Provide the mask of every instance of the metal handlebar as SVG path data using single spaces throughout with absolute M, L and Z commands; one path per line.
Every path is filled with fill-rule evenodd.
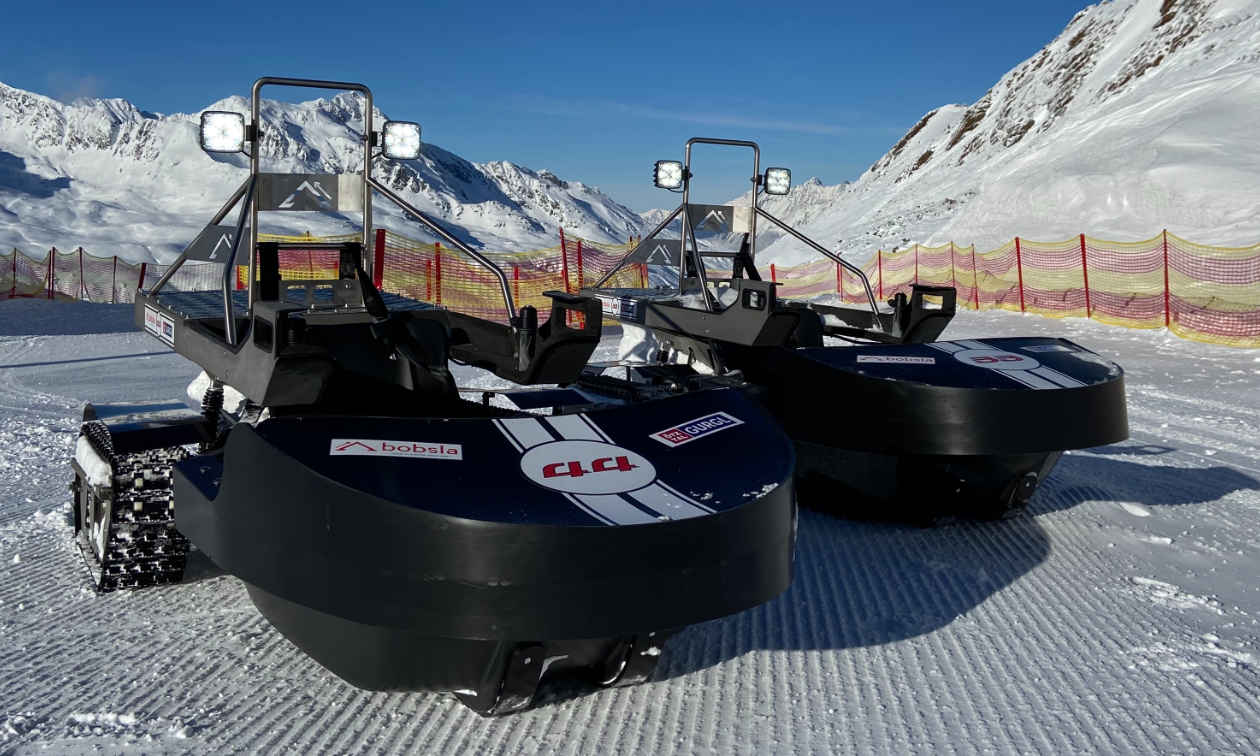
M 868 278 L 862 270 L 844 260 L 841 256 L 828 250 L 776 218 L 761 208 L 756 207 L 756 214 L 764 216 L 768 220 L 795 238 L 821 253 L 846 269 L 855 274 L 862 280 L 874 318 L 873 325 L 874 329 L 882 330 L 876 298 Z
M 232 292 L 235 285 L 236 271 L 235 261 L 240 250 L 246 216 L 246 210 L 253 206 L 252 204 L 257 183 L 257 176 L 251 176 L 246 188 L 242 210 L 239 215 L 234 235 L 232 248 L 224 265 L 222 290 L 225 309 L 225 336 L 229 346 L 235 346 L 237 342 L 237 333 Z M 253 253 L 251 248 L 251 258 L 250 271 L 253 272 Z M 253 283 L 251 274 L 251 292 Z
M 517 316 L 510 286 L 506 273 L 493 262 L 448 232 L 425 214 L 415 209 L 374 178 L 369 178 L 368 183 L 371 188 L 375 189 L 414 219 L 418 221 L 432 232 L 474 259 L 491 272 L 499 280 L 509 320 Z

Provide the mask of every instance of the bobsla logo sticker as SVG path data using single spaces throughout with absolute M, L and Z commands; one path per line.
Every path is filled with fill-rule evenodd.
M 426 442 L 380 440 L 367 439 L 331 439 L 329 456 L 367 456 L 430 459 L 463 460 L 462 446 L 457 444 L 438 444 Z
M 671 447 L 676 447 L 710 434 L 743 424 L 742 421 L 724 412 L 718 412 L 692 420 L 686 423 L 651 434 L 652 438 Z

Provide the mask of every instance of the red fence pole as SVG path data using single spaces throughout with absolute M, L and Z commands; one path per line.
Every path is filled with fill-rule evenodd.
M 1017 269 L 1021 308 L 1021 312 L 1026 312 L 1024 286 L 1022 272 L 1022 262 L 1021 241 L 1019 237 L 1015 237 L 1015 247 L 1017 259 Z
M 50 251 L 48 259 L 48 299 L 55 299 L 55 259 L 57 251 L 54 246 Z
M 519 281 L 520 278 L 519 273 L 519 265 L 513 265 L 513 278 L 514 296 L 515 304 L 519 307 L 521 302 L 520 298 Z
M 1086 238 L 1084 234 L 1080 234 L 1080 243 L 1082 262 L 1082 268 L 1084 281 L 1085 303 L 1086 303 L 1087 317 L 1092 317 L 1092 312 L 1090 300 L 1088 273 L 1086 254 Z
M 16 298 L 17 284 L 17 261 L 18 251 L 15 246 L 13 250 L 13 258 L 12 269 L 13 281 L 10 298 Z
M 771 263 L 770 267 L 772 283 L 777 283 L 777 275 L 775 263 Z
M 77 297 L 81 298 L 86 295 L 86 284 L 83 271 L 83 256 L 84 252 L 82 247 L 79 247 L 78 252 L 80 271 L 80 291 Z
M 973 294 L 976 312 L 980 310 L 979 298 L 978 275 L 978 268 L 974 241 L 971 250 L 973 272 Z
M 920 246 L 917 242 L 914 247 L 914 254 L 915 272 L 914 283 L 917 284 L 919 283 L 919 246 Z
M 583 248 L 582 241 L 579 237 L 577 241 L 576 253 L 577 265 L 577 290 L 580 291 L 584 284 L 583 263 Z
M 378 229 L 376 233 L 375 246 L 372 271 L 373 283 L 379 289 L 383 286 L 383 275 L 386 233 L 386 229 Z
M 951 239 L 950 246 L 951 279 L 951 286 L 956 289 L 957 287 L 957 283 L 954 256 L 955 258 L 955 246 Z
M 564 283 L 564 292 L 571 293 L 570 289 L 568 263 L 567 248 L 563 228 L 560 229 L 561 249 L 561 254 L 562 258 L 561 263 L 562 270 L 561 271 Z
M 1168 229 L 1164 228 L 1164 328 L 1172 328 L 1173 322 L 1173 317 L 1172 296 L 1168 290 Z
M 441 247 L 440 242 L 435 242 L 434 246 L 435 250 L 434 263 L 434 282 L 435 298 L 434 303 L 438 305 L 442 304 L 442 291 L 441 287 L 442 281 L 441 254 Z
M 840 303 L 843 305 L 844 297 L 842 267 L 838 262 L 836 268 L 837 294 L 838 294 Z
M 882 277 L 882 249 L 877 251 L 877 260 L 878 284 L 879 299 L 882 301 L 884 298 L 884 291 Z

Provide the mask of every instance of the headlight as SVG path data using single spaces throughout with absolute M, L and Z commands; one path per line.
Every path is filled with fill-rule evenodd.
M 765 192 L 770 195 L 788 195 L 791 184 L 791 170 L 784 168 L 768 168 L 765 173 Z
M 411 122 L 386 121 L 383 126 L 382 134 L 383 150 L 384 157 L 395 160 L 414 160 L 420 156 L 421 148 L 421 129 L 419 124 Z
M 208 111 L 201 114 L 200 140 L 202 149 L 207 152 L 222 153 L 235 153 L 243 151 L 246 133 L 244 116 L 239 113 Z
M 683 164 L 678 161 L 659 161 L 655 163 L 654 174 L 654 183 L 657 188 L 678 189 L 683 185 Z

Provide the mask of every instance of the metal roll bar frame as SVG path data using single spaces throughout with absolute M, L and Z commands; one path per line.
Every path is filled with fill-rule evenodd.
M 261 89 L 267 85 L 359 92 L 365 99 L 364 117 L 363 214 L 363 248 L 370 249 L 372 226 L 372 189 L 377 191 L 440 238 L 469 256 L 492 273 L 499 282 L 509 323 L 517 317 L 509 279 L 504 271 L 492 261 L 444 229 L 438 222 L 412 206 L 373 178 L 373 97 L 370 88 L 358 83 L 278 77 L 261 77 L 254 83 L 251 93 L 251 123 L 248 127 L 250 175 L 208 225 L 218 225 L 239 203 L 241 207 L 232 241 L 232 247 L 224 264 L 222 288 L 224 307 L 225 335 L 228 345 L 236 345 L 238 338 L 234 305 L 232 298 L 236 266 L 247 217 L 249 224 L 248 304 L 251 309 L 255 301 L 256 251 L 258 240 L 258 204 L 255 199 L 260 173 L 260 152 L 257 141 L 260 132 Z M 187 261 L 191 245 L 174 262 L 148 293 L 156 294 Z M 366 272 L 374 274 L 374 260 L 369 256 L 365 261 Z
M 703 299 L 706 310 L 712 311 L 707 275 L 702 258 L 708 255 L 699 251 L 694 232 L 691 226 L 689 206 L 691 173 L 691 155 L 693 144 L 746 147 L 751 148 L 754 154 L 754 174 L 752 178 L 750 234 L 750 256 L 755 259 L 757 239 L 757 217 L 763 218 L 816 251 L 822 254 L 861 279 L 873 316 L 873 329 L 882 330 L 877 299 L 866 274 L 860 269 L 759 207 L 758 200 L 762 178 L 760 174 L 760 150 L 758 144 L 750 141 L 707 138 L 692 138 L 686 143 L 683 173 L 683 203 L 670 214 L 592 288 L 602 288 L 627 262 L 638 249 L 652 240 L 681 214 L 683 218 L 681 237 L 679 267 L 679 293 L 682 294 L 682 282 L 685 277 L 685 265 L 689 255 L 693 259 L 704 293 Z M 691 249 L 687 248 L 690 237 Z

